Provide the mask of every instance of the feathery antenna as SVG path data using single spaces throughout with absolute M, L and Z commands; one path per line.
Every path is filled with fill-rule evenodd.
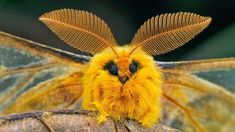
M 115 48 L 116 42 L 110 29 L 105 22 L 98 17 L 88 12 L 84 11 L 77 10 L 71 9 L 60 9 L 62 10 L 57 10 L 47 13 L 46 13 L 39 18 L 42 22 L 46 24 L 56 35 L 71 46 L 77 49 L 93 54 L 99 53 L 108 47 L 111 48 L 116 54 Z
M 164 14 L 159 16 L 153 17 L 144 23 L 137 32 L 134 37 L 131 44 L 133 47 L 132 52 L 131 50 L 130 54 L 140 47 L 143 50 L 148 54 L 153 55 L 157 55 L 166 53 L 171 51 L 181 46 L 190 40 L 198 34 L 203 30 L 209 25 L 211 21 L 211 17 L 203 17 L 196 14 L 184 12 L 180 12 L 178 13 L 168 14 Z

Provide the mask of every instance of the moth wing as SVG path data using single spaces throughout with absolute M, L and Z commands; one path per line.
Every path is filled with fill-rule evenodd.
M 159 62 L 157 63 L 162 69 L 164 75 L 163 96 L 162 100 L 163 105 L 162 123 L 184 131 L 226 131 L 226 132 L 234 130 L 235 118 L 235 75 L 235 58 L 229 58 L 225 59 L 216 59 L 200 61 L 178 62 L 173 63 Z
M 89 58 L 89 57 L 77 55 L 64 51 L 46 46 L 27 40 L 2 32 L 0 32 L 0 114 L 5 114 L 35 110 L 48 109 L 55 109 L 73 107 L 80 96 L 82 92 L 82 87 L 81 82 L 82 72 L 86 65 L 85 65 Z

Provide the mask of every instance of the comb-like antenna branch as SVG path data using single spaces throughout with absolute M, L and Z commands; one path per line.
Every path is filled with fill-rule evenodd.
M 133 50 L 130 53 L 130 54 L 140 47 L 148 54 L 152 55 L 163 54 L 175 49 L 181 46 L 190 40 L 198 34 L 209 25 L 211 21 L 211 17 L 204 17 L 191 13 L 180 12 L 178 13 L 168 14 L 164 14 L 159 16 L 153 17 L 144 23 L 137 32 L 134 37 L 132 41 Z
M 110 30 L 110 29 L 105 22 L 98 17 L 88 12 L 78 10 L 68 9 L 60 9 L 62 10 L 57 10 L 47 13 L 46 13 L 39 18 L 39 19 L 47 25 L 57 36 L 70 45 L 80 50 L 93 54 L 99 53 L 108 47 L 110 48 L 116 53 L 114 47 L 116 44 L 116 42 Z

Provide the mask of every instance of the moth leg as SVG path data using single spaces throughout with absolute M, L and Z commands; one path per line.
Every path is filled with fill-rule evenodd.
M 93 95 L 92 93 L 92 97 L 94 101 L 92 104 L 92 106 L 95 106 L 92 108 L 96 108 L 93 110 L 97 110 L 99 114 L 98 113 L 97 122 L 100 123 L 105 123 L 103 122 L 107 121 L 108 117 L 110 116 L 108 112 L 107 111 L 106 107 L 102 104 L 103 94 L 103 89 L 99 87 L 97 90 L 92 91 Z
M 99 123 L 103 123 L 107 121 L 109 116 L 109 114 L 104 110 L 103 106 L 99 105 L 101 104 L 94 103 L 96 108 L 97 108 L 97 109 L 99 113 L 98 117 L 97 118 L 97 122 Z
M 148 128 L 152 126 L 153 126 L 154 123 L 157 123 L 158 120 L 155 120 L 159 117 L 160 113 L 160 109 L 158 110 L 159 109 L 155 107 L 154 109 L 153 107 L 148 109 L 147 109 L 140 118 L 139 121 L 143 126 Z

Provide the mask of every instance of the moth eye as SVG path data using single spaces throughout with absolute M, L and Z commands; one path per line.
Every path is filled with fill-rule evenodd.
M 138 68 L 138 63 L 135 61 L 131 61 L 133 62 L 129 65 L 129 69 L 132 74 L 136 73 Z
M 112 61 L 108 63 L 107 63 L 104 68 L 104 69 L 108 70 L 111 75 L 118 76 L 118 69 L 114 62 Z

